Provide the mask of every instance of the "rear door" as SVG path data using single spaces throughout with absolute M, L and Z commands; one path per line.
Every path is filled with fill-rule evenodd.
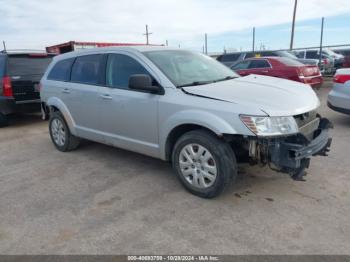
M 268 60 L 264 59 L 253 59 L 249 65 L 248 69 L 249 69 L 250 74 L 266 75 L 270 75 L 272 70 L 272 68 Z
M 101 54 L 92 54 L 88 55 L 78 56 L 73 63 L 71 71 L 70 83 L 66 85 L 62 85 L 62 99 L 68 108 L 71 115 L 75 122 L 78 135 L 92 140 L 99 141 L 104 140 L 100 132 L 100 121 L 101 115 L 99 115 L 98 110 L 100 101 L 98 98 L 98 91 L 101 85 L 104 85 L 104 77 L 105 55 Z
M 25 102 L 40 101 L 39 84 L 40 79 L 46 70 L 52 59 L 52 55 L 42 54 L 21 54 L 19 55 L 9 55 L 8 57 L 6 74 L 10 77 L 12 86 L 13 94 L 14 97 L 17 102 Z

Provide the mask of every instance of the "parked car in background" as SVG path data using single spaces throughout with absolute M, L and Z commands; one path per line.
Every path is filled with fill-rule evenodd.
M 344 48 L 342 49 L 337 49 L 333 50 L 335 53 L 340 54 L 344 56 L 344 60 L 343 67 L 346 68 L 350 68 L 350 48 Z
M 341 55 L 337 54 L 331 50 L 329 49 L 323 49 L 322 52 L 322 59 L 324 62 L 325 69 L 325 73 L 334 73 L 336 69 L 342 67 L 344 62 L 344 57 Z M 297 57 L 302 58 L 306 58 L 319 59 L 320 57 L 320 50 L 318 49 L 308 49 L 304 50 L 295 50 L 295 53 Z
M 39 82 L 47 67 L 51 62 L 53 55 L 51 54 L 34 51 L 2 51 L 0 54 L 0 126 L 5 126 L 8 122 L 7 116 L 17 112 L 22 112 L 26 113 L 29 112 L 40 111 L 40 103 Z
M 326 154 L 332 142 L 327 130 L 331 127 L 330 122 L 316 113 L 320 103 L 315 93 L 309 86 L 296 82 L 264 76 L 253 76 L 241 77 L 217 61 L 202 54 L 184 50 L 156 47 L 102 48 L 64 54 L 56 57 L 41 80 L 41 98 L 50 110 L 49 132 L 54 146 L 61 151 L 68 151 L 78 148 L 80 137 L 133 151 L 171 162 L 179 180 L 187 190 L 198 196 L 209 198 L 217 196 L 237 175 L 237 162 L 246 162 L 271 166 L 277 171 L 289 174 L 294 180 L 302 180 L 312 156 Z
M 295 60 L 284 57 L 262 57 L 260 58 L 252 58 L 241 61 L 232 66 L 231 69 L 235 71 L 242 76 L 253 74 L 270 76 L 287 79 L 304 83 L 312 86 L 317 88 L 321 86 L 323 82 L 323 78 L 319 69 L 317 66 L 305 65 Z
M 350 114 L 350 68 L 338 69 L 335 74 L 333 80 L 333 87 L 331 91 L 328 96 L 328 106 L 335 111 L 347 114 Z
M 221 62 L 227 66 L 230 67 L 235 63 L 242 60 L 255 57 L 285 57 L 296 60 L 304 64 L 312 65 L 316 65 L 320 67 L 321 69 L 322 65 L 319 65 L 319 60 L 317 59 L 309 59 L 299 58 L 297 57 L 292 53 L 288 51 L 282 50 L 273 51 L 265 50 L 259 50 L 261 51 L 249 52 L 239 52 L 224 54 L 220 56 L 217 57 L 217 60 Z

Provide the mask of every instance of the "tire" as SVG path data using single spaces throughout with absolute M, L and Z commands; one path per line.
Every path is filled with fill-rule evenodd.
M 193 194 L 203 198 L 213 198 L 219 195 L 229 183 L 237 177 L 237 165 L 234 153 L 229 144 L 221 140 L 216 136 L 205 130 L 195 130 L 184 134 L 177 141 L 173 149 L 172 159 L 173 167 L 176 172 L 178 178 L 186 189 Z M 190 150 L 192 147 L 192 155 Z
M 72 135 L 65 120 L 60 112 L 52 112 L 49 123 L 49 131 L 52 142 L 59 151 L 64 152 L 72 151 L 78 147 L 80 143 L 80 139 L 76 136 Z
M 5 115 L 1 113 L 0 114 L 0 127 L 4 127 L 8 125 L 8 120 L 6 116 L 7 115 Z

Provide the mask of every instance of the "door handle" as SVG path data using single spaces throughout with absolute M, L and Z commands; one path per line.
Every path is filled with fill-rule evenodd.
M 62 93 L 70 94 L 68 93 L 70 93 L 70 89 L 66 88 L 65 87 L 62 91 Z
M 112 100 L 112 96 L 111 96 L 107 94 L 104 94 L 100 95 L 101 98 L 105 100 Z
M 268 73 L 270 71 L 264 70 L 266 71 L 262 71 L 262 73 Z

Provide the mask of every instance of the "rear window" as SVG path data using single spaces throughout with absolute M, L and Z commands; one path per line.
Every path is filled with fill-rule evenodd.
M 43 57 L 17 56 L 9 56 L 8 59 L 8 66 L 7 71 L 8 75 L 12 76 L 23 75 L 43 75 L 45 72 L 52 59 L 52 57 Z
M 268 68 L 270 67 L 270 63 L 269 65 L 268 61 L 264 60 L 251 60 L 251 62 L 249 66 L 250 69 L 263 68 Z
M 63 81 L 69 81 L 70 79 L 70 75 L 72 63 L 74 62 L 74 58 L 70 58 L 70 59 L 61 60 L 54 65 L 48 76 L 49 81 L 50 80 Z
M 296 60 L 285 57 L 277 57 L 279 58 L 274 58 L 276 59 L 280 62 L 287 66 L 297 67 L 298 66 L 303 66 L 305 65 L 300 62 Z

